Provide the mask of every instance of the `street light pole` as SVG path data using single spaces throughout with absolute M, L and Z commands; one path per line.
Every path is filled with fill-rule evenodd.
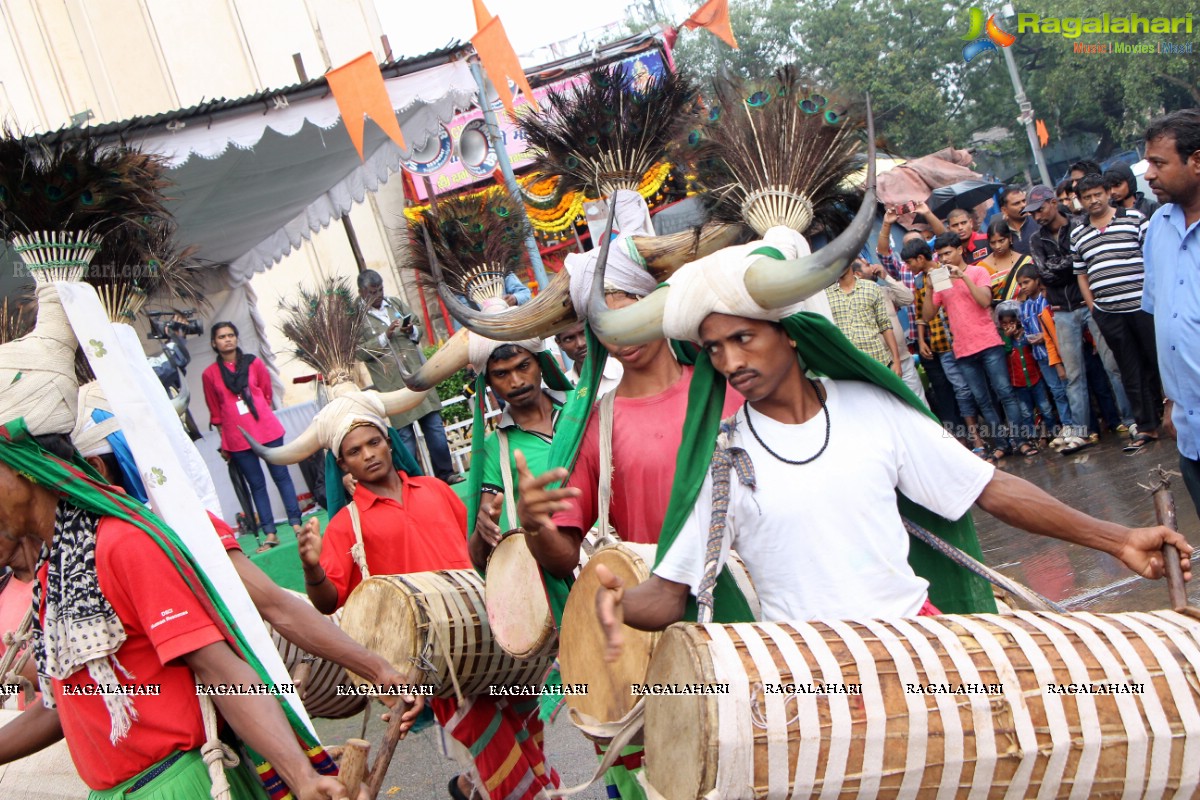
M 1015 92 L 1015 99 L 1021 111 L 1017 121 L 1024 125 L 1029 141 L 1030 146 L 1042 183 L 1053 188 L 1037 134 L 1034 113 L 1023 87 L 1014 58 L 1009 47 L 1001 47 L 1001 51 L 1005 60 Z M 1007 3 L 1001 8 L 1001 14 L 1007 18 L 1011 18 L 1014 13 L 1012 5 Z

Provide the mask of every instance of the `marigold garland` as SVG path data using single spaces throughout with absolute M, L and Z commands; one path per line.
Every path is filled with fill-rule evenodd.
M 558 177 L 547 177 L 537 173 L 528 173 L 517 178 L 528 216 L 536 235 L 543 241 L 557 241 L 563 238 L 562 233 L 577 225 L 585 224 L 583 205 L 587 199 L 581 191 L 558 192 Z M 661 162 L 646 172 L 639 183 L 638 192 L 653 206 L 653 200 L 670 177 L 672 166 L 671 162 Z M 421 222 L 429 204 L 408 206 L 403 213 L 412 222 Z M 493 185 L 466 196 L 483 196 L 506 191 L 502 185 Z

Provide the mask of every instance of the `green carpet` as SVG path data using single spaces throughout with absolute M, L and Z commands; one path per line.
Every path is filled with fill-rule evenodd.
M 256 553 L 259 542 L 252 534 L 239 537 L 239 544 L 252 561 L 276 583 L 284 588 L 303 593 L 305 592 L 303 573 L 294 532 L 291 526 L 284 522 L 277 524 L 277 535 L 280 541 L 278 546 L 261 553 Z M 451 487 L 461 499 L 465 502 L 470 481 L 463 481 Z M 320 530 L 323 532 L 328 522 L 328 517 L 325 511 L 318 511 L 316 516 L 320 521 Z

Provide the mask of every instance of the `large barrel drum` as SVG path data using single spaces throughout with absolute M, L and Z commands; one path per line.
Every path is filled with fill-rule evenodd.
M 485 694 L 489 685 L 540 686 L 552 662 L 549 655 L 518 661 L 499 647 L 492 634 L 485 609 L 483 580 L 474 570 L 450 570 L 398 575 L 377 575 L 363 581 L 350 595 L 343 609 L 341 627 L 349 636 L 401 669 L 415 666 L 422 672 L 422 682 L 436 685 L 438 697 L 455 697 L 455 678 L 464 696 Z M 353 681 L 362 682 L 359 677 L 351 674 Z
M 364 710 L 369 698 L 352 694 L 338 694 L 338 686 L 348 686 L 352 685 L 346 670 L 337 664 L 309 654 L 284 638 L 268 624 L 271 637 L 290 674 L 295 678 L 299 665 L 307 661 L 310 666 L 300 689 L 302 703 L 310 716 L 316 718 L 344 719 Z M 342 611 L 338 610 L 328 617 L 332 623 L 340 626 Z M 295 592 L 289 592 L 306 603 L 311 603 L 306 595 Z
M 1196 797 L 1200 774 L 1200 622 L 1173 612 L 1061 615 L 1020 611 L 1012 615 L 947 616 L 865 621 L 726 625 L 676 624 L 662 635 L 646 680 L 678 692 L 648 697 L 645 709 L 646 778 L 667 800 L 857 796 L 875 798 L 983 798 Z
M 497 644 L 515 658 L 522 660 L 553 654 L 557 651 L 558 638 L 554 620 L 538 565 L 529 549 L 524 531 L 507 534 L 493 550 L 488 559 L 485 583 L 485 598 L 488 620 Z

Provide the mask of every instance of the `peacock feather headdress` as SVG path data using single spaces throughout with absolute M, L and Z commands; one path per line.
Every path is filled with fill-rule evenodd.
M 769 79 L 757 81 L 723 78 L 714 81 L 714 101 L 708 109 L 706 126 L 691 133 L 691 143 L 699 145 L 698 160 L 708 165 L 706 181 L 711 192 L 761 236 L 771 226 L 784 225 L 803 233 L 817 220 L 831 213 L 833 205 L 845 198 L 839 185 L 861 165 L 855 163 L 861 148 L 861 113 L 805 80 L 795 68 L 786 66 Z
M 504 275 L 520 269 L 529 229 L 525 217 L 512 199 L 502 193 L 440 200 L 436 209 L 428 209 L 419 222 L 410 222 L 412 264 L 431 282 L 441 282 L 455 293 L 466 296 L 481 307 L 486 301 L 504 298 Z M 426 235 L 430 246 L 426 247 Z M 430 260 L 430 248 L 434 259 Z
M 356 352 L 365 323 L 365 307 L 352 293 L 348 282 L 343 278 L 328 278 L 315 289 L 301 288 L 296 299 L 279 303 L 283 314 L 282 333 L 295 345 L 294 353 L 297 358 L 323 375 L 326 384 L 331 386 L 352 380 Z
M 583 189 L 588 196 L 604 197 L 621 188 L 635 189 L 646 171 L 664 159 L 665 153 L 693 127 L 696 87 L 692 80 L 681 72 L 669 73 L 655 79 L 632 81 L 619 65 L 590 70 L 583 81 L 572 88 L 550 93 L 541 103 L 541 112 L 527 112 L 517 118 L 520 131 L 535 154 L 534 167 L 542 174 L 560 176 L 564 189 Z

